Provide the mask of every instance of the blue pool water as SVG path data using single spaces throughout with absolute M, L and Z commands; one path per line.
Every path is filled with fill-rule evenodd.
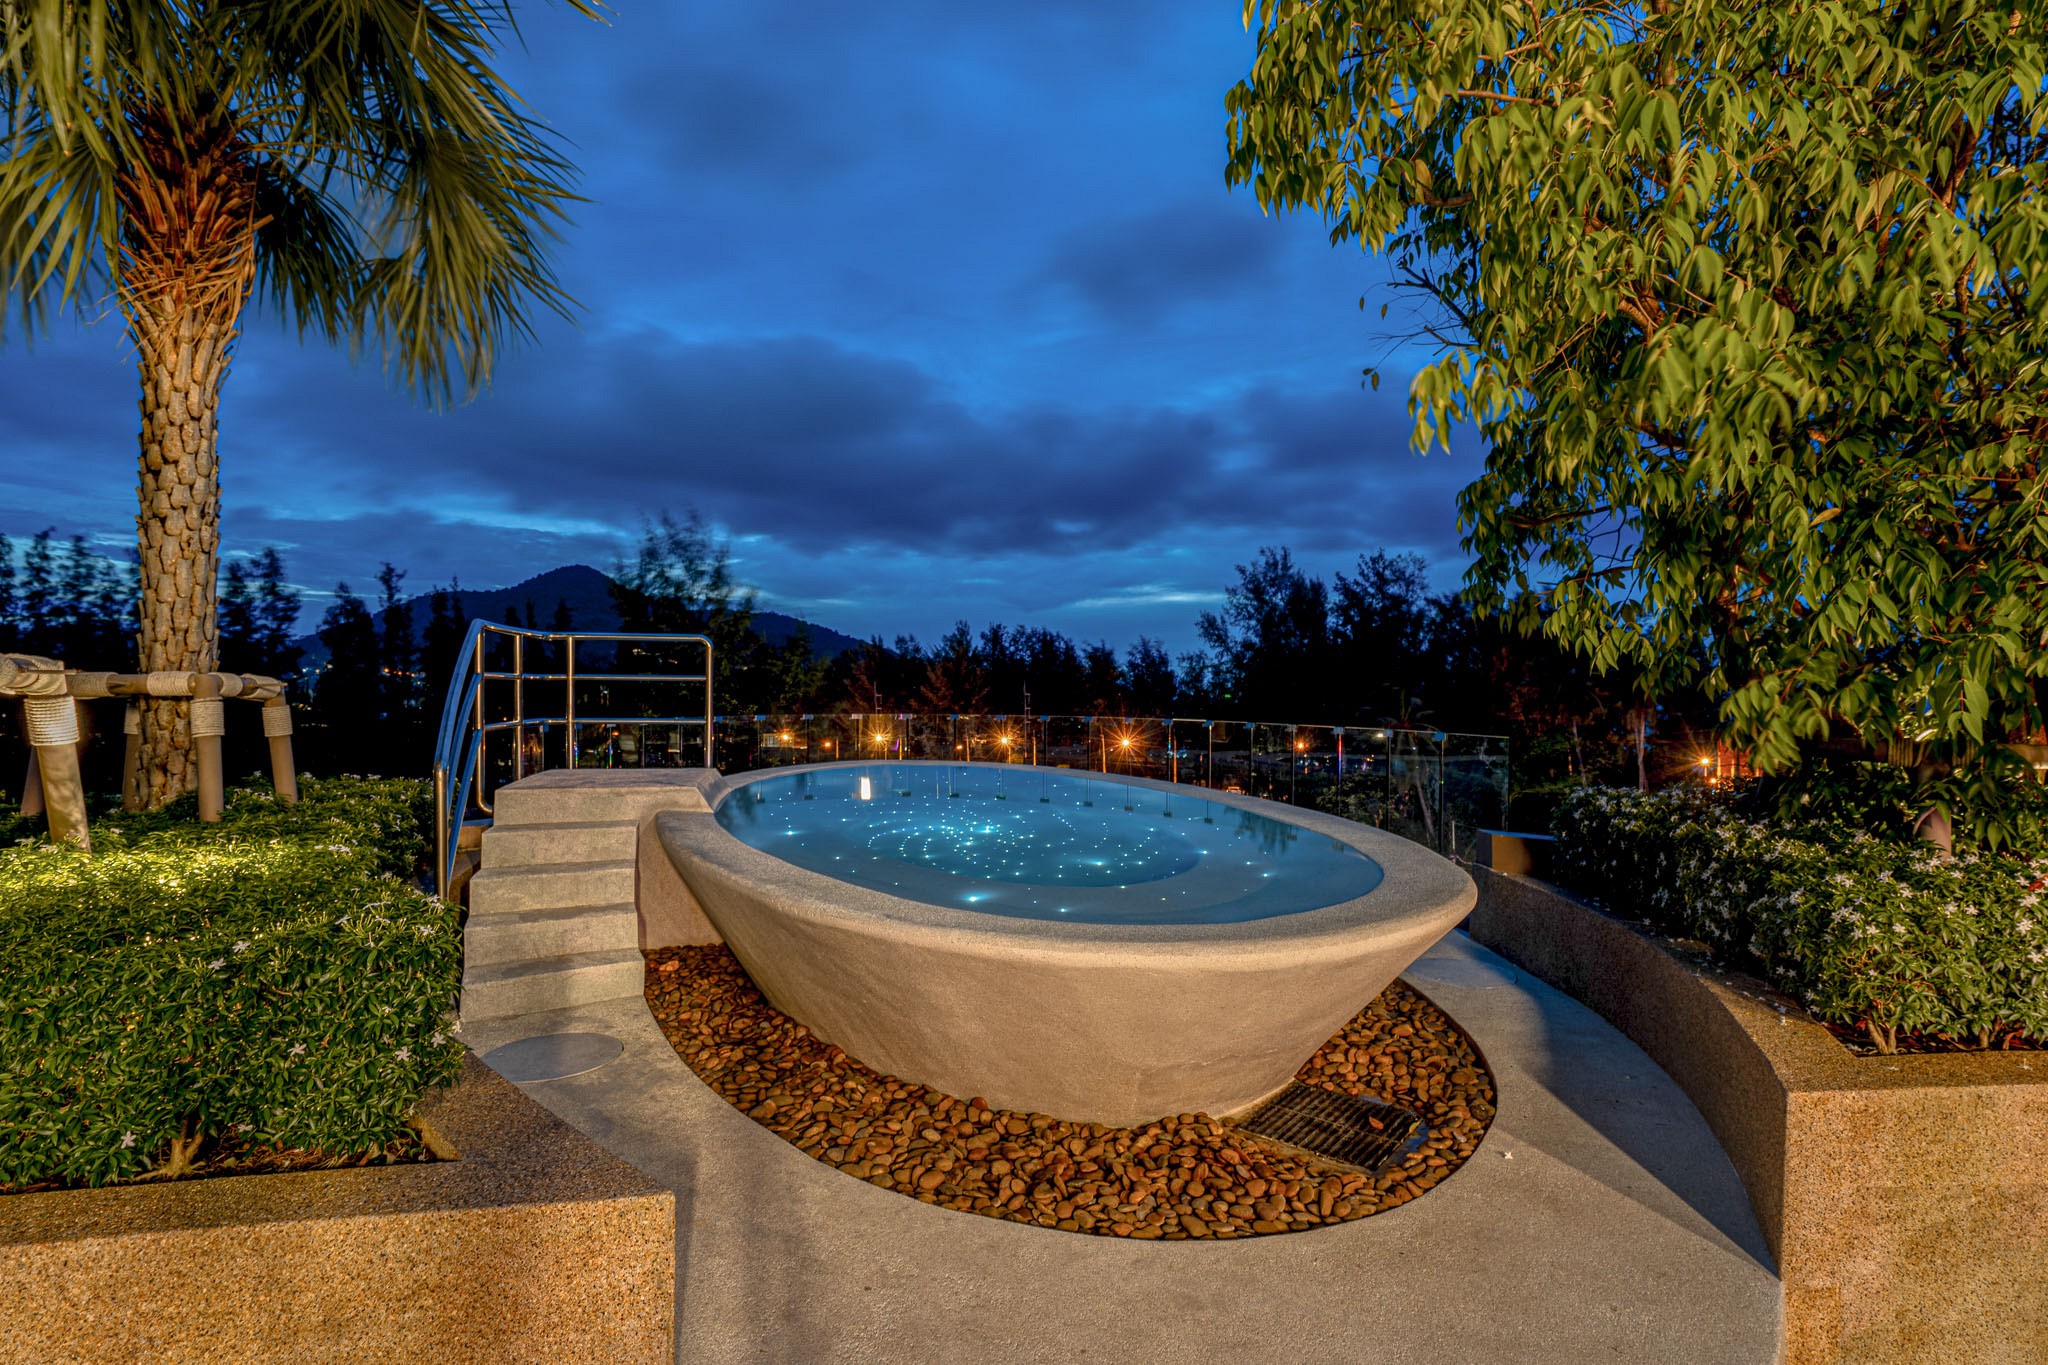
M 817 770 L 801 769 L 753 782 L 729 795 L 717 808 L 718 823 L 744 843 L 805 869 L 879 891 L 935 905 L 1024 918 L 1130 924 L 1239 922 L 1317 909 L 1364 895 L 1382 879 L 1379 865 L 1349 846 L 1297 826 L 1188 794 L 1037 769 L 878 764 Z

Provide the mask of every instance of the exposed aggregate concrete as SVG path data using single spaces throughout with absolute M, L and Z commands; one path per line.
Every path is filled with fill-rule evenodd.
M 1120 1128 L 1005 1110 L 877 1073 L 770 1006 L 723 944 L 649 951 L 646 995 L 654 1017 L 685 1063 L 721 1097 L 808 1154 L 870 1183 L 946 1208 L 1064 1230 L 1143 1239 L 1228 1238 L 1295 1231 L 1360 1218 L 1411 1201 L 1456 1170 L 1476 1149 L 1496 1109 L 1492 1078 L 1463 1032 L 1433 1004 L 1397 980 L 1302 1066 L 1299 1081 L 1348 1094 L 1369 1095 L 1424 1115 L 1423 1140 L 1375 1178 L 1272 1143 L 1204 1114 L 1171 1115 L 1138 1127 Z

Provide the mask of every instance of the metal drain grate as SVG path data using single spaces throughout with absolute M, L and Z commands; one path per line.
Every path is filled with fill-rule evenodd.
M 1236 1126 L 1244 1131 L 1372 1175 L 1397 1157 L 1422 1127 L 1421 1117 L 1413 1111 L 1361 1097 L 1353 1097 L 1296 1082 L 1256 1108 Z

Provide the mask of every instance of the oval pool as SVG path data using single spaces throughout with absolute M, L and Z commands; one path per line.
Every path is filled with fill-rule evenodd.
M 706 789 L 709 811 L 667 811 L 655 819 L 660 842 L 694 901 L 775 1007 L 870 1066 L 959 1096 L 1070 1119 L 1129 1125 L 1172 1113 L 1230 1114 L 1284 1087 L 1304 1060 L 1470 909 L 1476 895 L 1469 876 L 1426 848 L 1348 820 L 1243 796 L 1159 782 L 1005 764 L 828 764 L 720 777 Z
M 788 772 L 749 783 L 742 797 L 719 803 L 717 823 L 747 845 L 819 874 L 923 903 L 1022 918 L 1105 924 L 1181 924 L 1238 922 L 1322 908 L 1364 895 L 1382 880 L 1380 865 L 1346 842 L 1309 832 L 1296 824 L 1190 793 L 1053 770 L 949 765 L 868 764 Z

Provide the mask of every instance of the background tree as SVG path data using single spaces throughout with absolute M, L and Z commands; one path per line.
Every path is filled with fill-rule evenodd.
M 1575 2 L 1537 7 L 1445 0 L 1425 15 L 1393 0 L 1251 0 L 1244 12 L 1259 41 L 1251 74 L 1229 94 L 1229 180 L 1253 185 L 1262 205 L 1307 208 L 1393 265 L 1438 306 L 1433 325 L 1450 350 L 1413 383 L 1418 444 L 1476 422 L 1490 447 L 1485 474 L 1461 496 L 1475 602 L 1579 648 L 1601 669 L 1632 661 L 1654 695 L 1697 680 L 1716 698 L 1727 737 L 1766 770 L 1799 768 L 1832 736 L 1914 769 L 1929 808 L 1965 811 L 1984 840 L 2011 836 L 2003 740 L 2041 733 L 2048 686 L 2048 494 L 2041 465 L 2048 401 L 2039 373 L 2048 320 L 2031 291 L 2048 270 L 2047 24 L 2038 8 L 1932 0 L 1888 6 Z
M 430 742 L 425 732 L 424 681 L 421 675 L 412 608 L 401 592 L 405 572 L 386 561 L 379 566 L 378 581 L 381 596 L 377 614 L 377 708 L 382 728 L 380 748 L 395 771 L 410 770 Z
M 703 634 L 713 641 L 714 705 L 720 714 L 751 713 L 753 681 L 749 675 L 767 646 L 753 629 L 754 593 L 740 589 L 733 576 L 730 543 L 714 534 L 694 510 L 681 523 L 664 511 L 658 521 L 647 523 L 633 558 L 615 568 L 611 593 L 625 632 Z M 701 659 L 681 656 L 672 662 L 695 665 Z M 526 619 L 535 620 L 530 605 Z
M 529 307 L 567 308 L 543 257 L 543 241 L 567 197 L 567 166 L 485 59 L 511 28 L 509 7 L 466 0 L 381 5 L 116 3 L 112 0 L 16 0 L 0 8 L 0 270 L 31 331 L 45 323 L 51 303 L 91 307 L 111 292 L 137 349 L 141 383 L 139 668 L 207 671 L 217 666 L 218 403 L 248 298 L 258 290 L 303 334 L 382 344 L 399 377 L 437 400 L 483 384 L 507 335 L 529 331 Z M 145 799 L 154 806 L 196 782 L 184 706 L 149 701 L 144 706 Z
M 977 714 L 985 710 L 988 694 L 988 681 L 984 659 L 977 648 L 975 637 L 966 621 L 960 620 L 940 641 L 927 658 L 924 681 L 917 694 L 916 703 L 919 710 L 941 714 Z
M 428 602 L 428 618 L 422 630 L 420 651 L 421 667 L 432 711 L 436 711 L 443 691 L 448 686 L 468 628 L 469 619 L 462 599 L 459 578 L 455 578 L 447 588 L 437 587 L 430 592 Z M 437 713 L 429 719 L 438 723 Z
M 222 665 L 234 671 L 262 674 L 290 681 L 297 678 L 303 651 L 293 643 L 302 595 L 286 581 L 283 557 L 275 547 L 268 547 L 248 561 L 230 560 L 224 572 L 219 605 L 219 635 Z
M 1321 714 L 1330 659 L 1327 585 L 1297 568 L 1288 549 L 1263 547 L 1251 565 L 1237 565 L 1238 582 L 1226 589 L 1223 611 L 1203 613 L 1197 626 L 1202 639 L 1215 653 L 1227 684 L 1225 699 L 1238 715 L 1289 718 Z
M 376 623 L 365 602 L 343 581 L 336 586 L 334 602 L 325 611 L 316 635 L 329 655 L 313 686 L 320 760 L 332 765 L 346 754 L 352 759 L 348 770 L 356 771 L 355 763 L 378 768 L 376 746 L 383 739 L 380 646 Z
M 1144 716 L 1172 717 L 1177 701 L 1177 690 L 1173 664 L 1162 645 L 1148 636 L 1142 635 L 1126 650 L 1123 669 L 1123 688 L 1129 713 Z

